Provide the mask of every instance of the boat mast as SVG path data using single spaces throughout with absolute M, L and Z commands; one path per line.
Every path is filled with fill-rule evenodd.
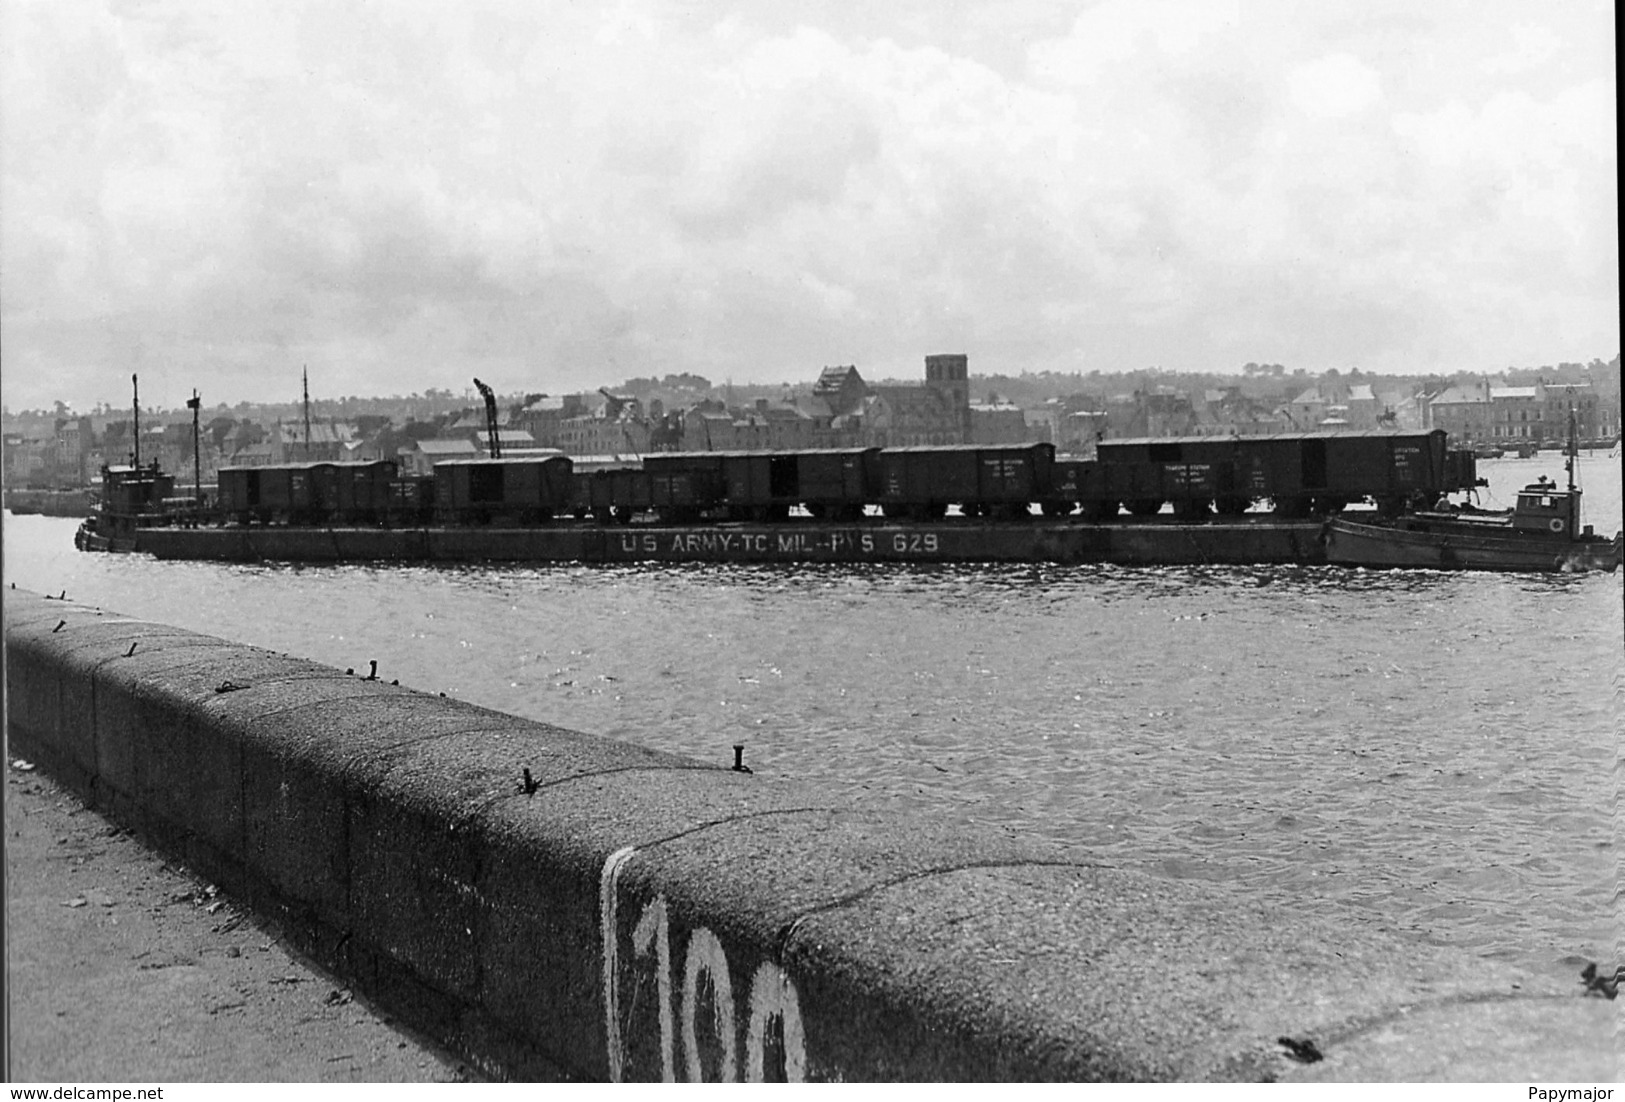
M 139 402 L 138 375 L 132 373 L 134 427 L 133 434 L 134 443 L 133 460 L 133 465 L 138 471 L 140 466 L 139 429 Z
M 304 440 L 304 455 L 306 460 L 310 460 L 310 403 L 308 387 L 308 368 L 303 368 L 303 418 Z
M 1575 467 L 1577 456 L 1577 425 L 1575 408 L 1571 402 L 1569 411 L 1568 424 L 1568 438 L 1566 452 L 1567 488 L 1571 496 L 1575 489 Z
M 201 400 L 195 387 L 193 395 L 186 403 L 193 413 L 194 459 L 195 483 L 195 500 L 198 507 L 202 506 L 200 447 L 199 439 L 200 435 L 199 423 Z

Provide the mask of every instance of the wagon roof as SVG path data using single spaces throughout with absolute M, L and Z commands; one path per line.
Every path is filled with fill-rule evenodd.
M 877 447 L 850 447 L 846 448 L 814 448 L 781 450 L 771 449 L 747 449 L 665 452 L 649 454 L 645 459 L 679 460 L 685 458 L 765 458 L 791 456 L 853 455 L 882 450 Z
M 934 454 L 980 452 L 1026 452 L 1043 449 L 1053 450 L 1054 445 L 1047 442 L 1030 442 L 1019 444 L 996 444 L 992 445 L 970 444 L 920 445 L 882 449 L 886 453 L 930 453 Z
M 560 461 L 573 462 L 571 457 L 559 451 L 547 455 L 505 456 L 496 458 L 478 457 L 450 459 L 438 461 L 434 465 L 437 469 L 444 467 L 499 466 L 525 466 L 544 465 Z
M 1232 435 L 1217 434 L 1186 436 L 1121 438 L 1098 441 L 1097 448 L 1155 444 L 1180 444 L 1255 443 L 1263 441 L 1294 441 L 1363 438 L 1428 438 L 1445 432 L 1441 429 L 1414 431 L 1371 429 L 1351 429 L 1289 433 Z
M 233 471 L 306 471 L 323 467 L 329 467 L 351 469 L 372 468 L 384 466 L 397 466 L 396 460 L 383 459 L 379 460 L 348 460 L 312 461 L 296 463 L 227 465 L 217 468 L 222 473 Z
M 822 456 L 837 455 L 842 456 L 857 455 L 882 451 L 878 446 L 854 446 L 848 447 L 794 449 L 777 454 L 801 456 Z
M 643 467 L 644 457 L 636 454 L 607 454 L 609 455 L 573 456 L 573 470 L 579 473 L 607 472 L 629 470 L 638 470 Z

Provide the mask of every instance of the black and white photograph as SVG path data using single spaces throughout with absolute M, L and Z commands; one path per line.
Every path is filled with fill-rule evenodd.
M 175 1102 L 299 1082 L 330 1098 L 365 1083 L 435 1095 L 527 1083 L 1172 1084 L 1203 1095 L 1274 1083 L 1318 1097 L 1352 1083 L 1474 1085 L 1533 1102 L 1608 1100 L 1624 1072 L 1618 802 L 1625 630 L 1615 7 L 1599 0 L 895 0 L 0 0 L 0 605 L 4 605 L 4 1075 L 16 1100 Z

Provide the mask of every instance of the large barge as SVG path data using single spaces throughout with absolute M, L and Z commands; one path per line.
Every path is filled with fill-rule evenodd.
M 81 533 L 81 548 L 143 551 L 161 558 L 246 562 L 646 562 L 917 563 L 1320 564 L 1327 561 L 1326 519 L 1361 501 L 1379 518 L 1406 515 L 1478 482 L 1470 453 L 1450 450 L 1444 431 L 1420 432 L 1322 432 L 1254 438 L 1177 438 L 1100 441 L 1094 459 L 1060 457 L 1045 443 L 754 452 L 662 452 L 608 467 L 556 453 L 441 462 L 427 475 L 406 475 L 388 460 L 221 468 L 215 501 L 173 502 L 156 469 L 110 469 L 105 476 L 112 491 Z
M 878 518 L 848 524 L 801 520 L 773 524 L 727 523 L 688 526 L 561 524 L 545 526 L 432 526 L 401 528 L 301 526 L 156 527 L 137 530 L 133 549 L 159 558 L 238 562 L 541 563 L 574 562 L 602 564 L 653 562 L 766 563 L 1102 563 L 1164 565 L 1318 564 L 1326 562 L 1321 520 L 1286 520 L 1260 514 L 1210 523 L 1136 522 L 1097 524 L 1080 520 L 1005 522 L 949 518 L 934 522 L 895 523 Z

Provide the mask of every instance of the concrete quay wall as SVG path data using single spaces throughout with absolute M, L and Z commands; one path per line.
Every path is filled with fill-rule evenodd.
M 282 927 L 303 950 L 401 1017 L 499 1076 L 642 1080 L 1259 1080 L 1331 1072 L 1378 1028 L 1403 1033 L 1432 1010 L 1454 1013 L 1449 1037 L 1409 1038 L 1444 1053 L 1480 1023 L 1510 1011 L 1550 1024 L 1541 1051 L 1570 1060 L 1598 1029 L 1588 1004 L 1498 964 L 1260 906 L 1241 896 L 1068 858 L 1033 843 L 855 806 L 838 794 L 572 732 L 227 641 L 13 589 L 4 592 L 7 723 L 13 755 L 25 756 Z M 1279 1038 L 1312 1039 L 1328 1060 L 1307 1067 L 1289 1059 Z
M 3 506 L 15 515 L 42 515 L 56 517 L 85 517 L 91 508 L 91 496 L 87 490 L 48 490 L 6 489 L 3 493 Z

